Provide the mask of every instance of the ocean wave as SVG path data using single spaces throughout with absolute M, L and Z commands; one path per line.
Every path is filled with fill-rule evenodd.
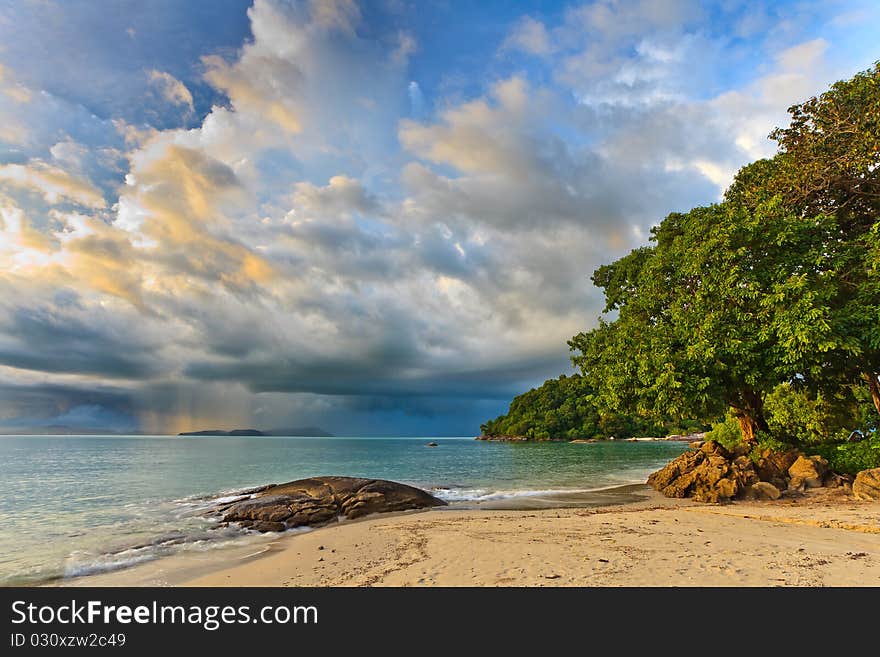
M 65 564 L 63 576 L 69 578 L 100 574 L 119 570 L 157 559 L 162 555 L 153 553 L 128 556 L 116 555 L 116 558 L 106 558 L 100 557 L 94 560 L 86 561 L 81 563 Z
M 608 484 L 600 487 L 584 488 L 554 488 L 499 490 L 490 490 L 483 488 L 447 488 L 443 487 L 433 488 L 429 491 L 435 496 L 448 502 L 475 502 L 492 501 L 525 497 L 554 497 L 575 494 L 594 493 L 606 491 L 628 485 L 644 483 L 638 480 L 632 481 L 627 480 Z
M 267 542 L 270 536 L 244 530 L 237 529 L 220 535 L 207 537 L 200 534 L 184 535 L 166 540 L 157 539 L 149 543 L 119 550 L 100 553 L 76 552 L 71 554 L 64 566 L 63 573 L 64 578 L 71 578 L 105 573 L 120 570 L 172 555 L 190 552 L 204 552 L 239 545 L 246 545 L 250 542 L 260 545 Z

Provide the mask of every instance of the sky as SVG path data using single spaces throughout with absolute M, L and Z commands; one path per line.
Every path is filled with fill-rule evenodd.
M 193 0 L 0 0 L 0 432 L 89 431 L 165 433 L 212 428 L 318 426 L 339 435 L 477 435 L 480 423 L 505 411 L 513 396 L 572 369 L 566 339 L 596 325 L 603 303 L 589 279 L 594 269 L 646 243 L 650 228 L 670 213 L 717 201 L 739 166 L 774 152 L 770 129 L 787 123 L 786 108 L 880 60 L 880 6 L 875 1 L 597 0 L 591 2 L 423 0 Z

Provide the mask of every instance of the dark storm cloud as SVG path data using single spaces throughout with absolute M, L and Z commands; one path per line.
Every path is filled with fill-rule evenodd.
M 136 429 L 138 424 L 134 416 L 134 407 L 131 395 L 128 391 L 101 385 L 88 387 L 83 387 L 55 384 L 20 384 L 0 382 L 0 398 L 4 401 L 0 412 L 0 433 L 27 433 L 53 427 L 58 429 L 111 431 Z
M 225 381 L 243 383 L 255 392 L 312 393 L 337 396 L 361 396 L 368 398 L 446 397 L 451 398 L 508 399 L 526 382 L 540 381 L 568 368 L 567 357 L 561 354 L 545 354 L 526 360 L 492 366 L 486 365 L 471 369 L 464 368 L 441 371 L 416 370 L 425 361 L 419 354 L 406 349 L 396 350 L 390 345 L 386 351 L 372 354 L 371 364 L 359 358 L 356 368 L 347 360 L 325 358 L 313 363 L 300 362 L 294 357 L 243 363 L 239 361 L 191 363 L 185 370 L 187 376 L 204 381 Z M 410 375 L 402 375 L 408 365 L 414 369 Z M 422 406 L 431 403 L 423 401 Z
M 158 369 L 151 351 L 151 346 L 131 339 L 130 335 L 121 334 L 105 326 L 89 323 L 48 307 L 19 308 L 6 308 L 0 320 L 0 364 L 22 369 L 59 373 L 93 374 L 111 378 L 147 378 L 157 373 Z

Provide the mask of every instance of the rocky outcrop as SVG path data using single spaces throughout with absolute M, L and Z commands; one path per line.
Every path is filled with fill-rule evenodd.
M 649 476 L 647 483 L 668 497 L 683 498 L 688 497 L 701 502 L 722 502 L 737 498 L 764 500 L 778 499 L 783 493 L 795 494 L 809 488 L 847 486 L 849 482 L 846 477 L 832 473 L 826 460 L 819 456 L 803 456 L 796 448 L 783 452 L 763 451 L 757 457 L 750 455 L 748 445 L 739 445 L 731 451 L 714 441 L 692 443 L 692 448 Z M 876 494 L 880 500 L 880 468 L 875 478 L 865 477 L 865 496 Z
M 227 523 L 233 522 L 260 532 L 279 531 L 295 527 L 320 525 L 342 517 L 354 519 L 368 514 L 443 506 L 447 503 L 424 491 L 404 484 L 383 480 L 342 477 L 317 477 L 264 487 L 248 498 L 218 507 L 213 513 L 222 515 L 222 520 Z
M 802 491 L 807 488 L 818 488 L 823 486 L 823 479 L 829 469 L 828 461 L 820 456 L 808 456 L 799 455 L 788 470 L 790 480 L 788 486 L 791 490 Z
M 647 483 L 668 497 L 684 498 L 689 497 L 701 502 L 716 502 L 725 501 L 737 496 L 759 480 L 751 460 L 743 453 L 731 452 L 715 441 L 707 441 L 700 448 L 686 452 L 649 477 Z
M 800 452 L 796 449 L 792 449 L 782 452 L 765 449 L 756 460 L 755 468 L 760 480 L 770 483 L 780 490 L 787 489 L 790 477 L 789 473 L 789 469 L 800 456 Z
M 880 500 L 880 467 L 858 472 L 852 485 L 852 493 L 857 499 L 868 500 Z

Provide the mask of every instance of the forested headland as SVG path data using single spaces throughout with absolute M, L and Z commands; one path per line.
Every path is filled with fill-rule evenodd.
M 544 384 L 514 398 L 510 405 L 508 413 L 481 425 L 482 436 L 498 438 L 508 437 L 542 441 L 555 440 L 625 438 L 641 436 L 663 436 L 673 433 L 682 434 L 705 429 L 704 425 L 691 421 L 666 422 L 635 414 L 629 414 L 606 409 L 600 410 L 593 400 L 596 392 L 579 373 L 547 380 Z
M 651 230 L 650 244 L 594 271 L 592 282 L 604 292 L 605 306 L 597 327 L 574 336 L 569 343 L 579 375 L 551 380 L 514 400 L 508 414 L 482 425 L 485 435 L 512 435 L 536 439 L 652 435 L 667 427 L 713 425 L 710 436 L 727 445 L 796 447 L 824 455 L 843 472 L 880 466 L 880 441 L 875 430 L 880 419 L 880 65 L 876 65 L 789 109 L 790 124 L 769 134 L 779 147 L 775 156 L 743 166 L 719 203 L 670 214 Z

